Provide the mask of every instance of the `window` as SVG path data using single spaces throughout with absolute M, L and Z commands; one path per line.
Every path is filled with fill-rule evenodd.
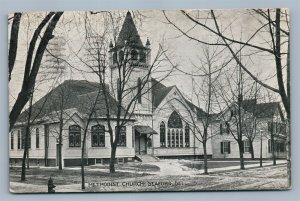
M 224 141 L 222 142 L 221 143 L 221 154 L 228 153 L 229 155 L 230 151 L 230 141 Z
M 179 147 L 179 131 L 180 130 L 176 129 L 176 147 Z
M 188 123 L 185 127 L 185 147 L 190 147 L 190 131 Z
M 180 133 L 180 147 L 183 147 L 183 132 L 181 128 Z
M 160 145 L 161 147 L 165 147 L 166 145 L 165 144 L 165 140 L 166 130 L 164 122 L 161 122 L 160 127 Z
M 146 62 L 146 53 L 142 51 L 141 53 L 140 51 L 140 62 Z
M 18 139 L 18 143 L 17 145 L 18 147 L 16 148 L 21 149 L 21 138 L 20 131 L 19 129 L 17 135 Z
M 124 53 L 125 52 L 121 51 L 119 53 L 119 62 L 122 62 L 124 59 Z
M 36 148 L 39 148 L 39 128 L 36 128 Z
M 126 128 L 125 126 L 121 126 L 120 128 L 119 139 L 117 145 L 120 146 L 126 146 Z M 117 132 L 117 127 L 115 127 L 116 131 L 114 132 Z
M 14 132 L 11 132 L 11 149 L 14 149 Z
M 171 143 L 172 147 L 175 147 L 175 129 L 172 129 L 172 139 Z
M 168 147 L 171 147 L 171 136 L 170 129 L 168 129 Z
M 132 50 L 131 53 L 131 59 L 133 60 L 137 60 L 138 58 L 138 54 L 136 50 Z
M 226 123 L 226 133 L 229 134 L 230 134 L 230 125 L 227 121 Z
M 23 127 L 21 130 L 21 149 L 24 149 L 25 145 L 25 130 Z
M 179 114 L 175 111 L 173 111 L 169 118 L 168 123 L 168 127 L 171 128 L 181 128 L 183 127 L 181 118 Z
M 249 153 L 250 151 L 250 141 L 249 140 L 245 140 L 243 141 L 244 153 Z
M 138 78 L 137 89 L 138 89 L 137 96 L 138 103 L 141 104 L 142 102 L 142 82 L 140 78 Z
M 226 121 L 224 126 L 224 123 L 220 123 L 220 135 L 225 134 L 230 134 L 230 124 L 227 122 Z
M 92 147 L 105 147 L 105 127 L 102 125 L 96 125 L 91 127 L 92 143 Z
M 81 130 L 80 126 L 76 125 L 71 125 L 69 128 L 69 147 L 81 147 Z
M 117 53 L 115 53 L 117 52 L 113 53 L 113 64 L 116 64 L 117 62 Z

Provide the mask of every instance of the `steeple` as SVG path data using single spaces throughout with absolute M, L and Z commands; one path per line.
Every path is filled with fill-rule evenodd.
M 116 46 L 123 47 L 125 44 L 125 42 L 129 43 L 130 46 L 143 47 L 144 47 L 141 40 L 136 27 L 134 23 L 133 19 L 130 12 L 128 11 L 127 13 L 123 24 L 117 40 Z

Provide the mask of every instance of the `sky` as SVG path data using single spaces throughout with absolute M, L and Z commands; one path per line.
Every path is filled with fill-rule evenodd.
M 181 69 L 174 72 L 166 79 L 162 81 L 166 86 L 176 85 L 188 99 L 193 99 L 192 92 L 193 81 L 199 83 L 204 79 L 199 76 L 192 81 L 191 76 L 182 74 L 182 71 L 189 73 L 196 73 L 197 67 L 201 65 L 205 59 L 203 51 L 206 47 L 202 44 L 189 39 L 184 36 L 167 21 L 161 10 L 146 10 L 142 11 L 131 11 L 143 44 L 149 38 L 151 44 L 152 60 L 160 45 L 168 51 L 166 53 L 174 65 Z M 85 37 L 85 17 L 87 16 L 94 31 L 101 33 L 108 32 L 107 36 L 107 40 L 113 40 L 112 29 L 112 24 L 109 17 L 102 13 L 91 15 L 85 12 L 65 12 L 62 18 L 56 27 L 54 35 L 61 36 L 66 40 L 62 53 L 70 65 L 66 65 L 66 70 L 63 77 L 55 81 L 48 81 L 39 83 L 35 96 L 35 101 L 47 93 L 53 84 L 56 85 L 66 79 L 87 79 L 91 81 L 96 81 L 96 76 L 90 73 L 83 73 L 88 71 L 78 57 L 84 57 L 82 50 Z M 15 98 L 20 90 L 23 78 L 23 72 L 27 48 L 34 29 L 46 14 L 45 12 L 27 13 L 23 15 L 19 39 L 19 47 L 14 71 L 9 86 L 10 92 L 10 99 L 9 103 L 11 108 Z M 243 9 L 239 10 L 216 10 L 215 13 L 221 28 L 227 36 L 237 39 L 247 40 L 260 26 L 260 19 L 246 10 Z M 275 63 L 273 58 L 264 54 L 254 54 L 249 48 L 245 48 L 242 53 L 242 61 L 253 74 L 257 75 L 263 80 L 268 79 L 264 81 L 277 89 L 276 78 L 269 79 L 275 72 Z M 213 43 L 219 39 L 214 35 L 201 27 L 195 25 L 190 21 L 178 10 L 170 10 L 165 12 L 168 18 L 184 31 L 188 31 L 188 34 L 198 39 Z M 187 10 L 187 12 L 203 21 L 209 26 L 214 28 L 213 20 L 208 16 L 209 10 Z M 270 46 L 266 43 L 269 37 L 265 31 L 260 34 L 251 40 L 252 43 L 266 47 Z M 120 28 L 125 17 L 127 11 L 111 11 L 114 18 L 114 25 Z M 215 57 L 214 69 L 220 68 L 221 65 L 230 58 L 230 54 L 224 50 L 221 54 Z M 160 64 L 159 71 L 170 70 L 171 64 L 164 62 Z M 221 51 L 223 47 L 209 47 L 210 51 Z M 228 70 L 237 64 L 233 61 L 228 64 Z M 153 73 L 153 77 L 157 77 L 162 76 L 158 73 Z M 48 72 L 47 69 L 47 63 L 43 63 L 46 67 L 43 71 Z M 8 32 L 9 32 L 11 23 L 9 23 Z M 40 77 L 37 79 L 44 79 Z

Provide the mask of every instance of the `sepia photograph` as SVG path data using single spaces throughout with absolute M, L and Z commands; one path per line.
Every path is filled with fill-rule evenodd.
M 290 105 L 290 14 L 287 8 L 258 8 L 254 9 L 121 10 L 44 12 L 11 12 L 8 16 L 9 153 L 9 189 L 11 193 L 129 192 L 226 191 L 291 190 Z

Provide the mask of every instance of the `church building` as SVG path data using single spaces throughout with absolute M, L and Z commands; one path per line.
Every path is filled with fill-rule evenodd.
M 106 131 L 107 127 L 106 105 L 104 95 L 109 98 L 109 108 L 113 116 L 116 111 L 116 100 L 119 83 L 117 65 L 125 58 L 124 50 L 125 46 L 129 48 L 130 56 L 134 63 L 134 69 L 127 85 L 137 85 L 137 90 L 143 90 L 137 98 L 133 114 L 122 127 L 116 153 L 117 163 L 123 163 L 134 161 L 155 160 L 168 158 L 187 159 L 202 159 L 204 154 L 202 145 L 199 140 L 200 134 L 196 132 L 191 122 L 201 127 L 200 119 L 205 115 L 204 111 L 186 99 L 176 86 L 166 86 L 156 79 L 150 78 L 143 89 L 139 88 L 143 77 L 147 76 L 151 62 L 151 45 L 149 40 L 142 42 L 130 13 L 128 11 L 115 45 L 111 43 L 109 52 L 110 60 L 111 84 L 105 94 L 101 94 L 96 106 L 97 115 L 88 123 L 85 156 L 88 165 L 109 163 L 111 151 L 110 136 Z M 87 124 L 88 111 L 86 105 L 96 96 L 99 89 L 99 84 L 83 80 L 66 80 L 32 105 L 32 116 L 35 118 L 30 127 L 31 131 L 29 147 L 29 161 L 31 165 L 52 166 L 57 166 L 59 158 L 59 132 L 62 128 L 62 159 L 64 167 L 80 165 L 83 134 L 84 129 Z M 215 135 L 219 130 L 222 119 L 220 115 L 216 118 L 210 129 L 207 144 L 207 153 L 209 158 L 238 158 L 237 148 L 232 142 L 231 148 L 225 143 L 234 140 L 226 135 Z M 24 140 L 27 110 L 20 115 L 18 122 L 10 133 L 10 162 L 14 165 L 20 165 L 24 150 Z M 129 104 L 130 94 L 124 99 L 124 104 Z M 272 117 L 260 117 L 267 123 Z M 272 105 L 276 108 L 276 115 L 281 113 L 277 105 Z M 255 141 L 256 153 L 259 141 Z M 112 119 L 112 124 L 116 125 L 116 121 Z M 264 143 L 269 139 L 266 135 Z M 271 155 L 265 154 L 265 158 Z

